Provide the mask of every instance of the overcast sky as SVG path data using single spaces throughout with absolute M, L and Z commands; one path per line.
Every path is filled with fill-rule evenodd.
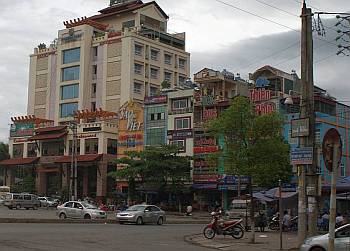
M 221 70 L 226 69 L 245 77 L 252 72 L 264 65 L 268 64 L 288 72 L 294 69 L 299 73 L 300 63 L 299 45 L 300 35 L 297 31 L 300 26 L 300 16 L 301 2 L 296 0 L 157 0 L 158 3 L 170 17 L 168 27 L 170 32 L 186 32 L 187 44 L 187 49 L 191 54 L 191 70 L 192 74 L 205 67 Z M 38 44 L 43 42 L 48 44 L 56 38 L 58 30 L 64 28 L 63 21 L 79 17 L 92 15 L 109 4 L 109 0 L 57 0 L 53 1 L 43 0 L 0 0 L 0 27 L 3 32 L 0 37 L 0 101 L 2 105 L 0 112 L 0 140 L 7 140 L 11 116 L 25 115 L 26 111 L 29 59 L 29 55 Z M 327 35 L 323 37 L 314 36 L 315 40 L 315 83 L 321 87 L 326 89 L 340 100 L 350 100 L 350 90 L 348 82 L 350 78 L 350 57 L 333 56 L 338 51 L 334 39 L 336 35 L 334 30 L 326 28 Z M 310 0 L 306 2 L 312 6 L 314 11 L 320 11 L 343 12 L 350 11 L 350 0 Z M 333 29 L 336 20 L 330 16 L 324 23 Z M 234 6 L 242 9 L 252 14 L 237 10 Z M 328 44 L 320 40 L 328 40 Z M 225 5 L 219 1 L 229 4 Z M 280 9 L 271 8 L 274 6 Z

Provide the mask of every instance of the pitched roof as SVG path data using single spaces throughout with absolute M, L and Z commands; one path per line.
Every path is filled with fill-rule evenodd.
M 28 140 L 31 141 L 43 140 L 47 140 L 58 139 L 63 137 L 69 132 L 65 131 L 63 132 L 43 134 L 38 134 L 29 138 Z
M 68 127 L 66 126 L 55 126 L 53 127 L 49 127 L 39 128 L 34 131 L 38 134 L 40 134 L 50 132 L 60 131 L 65 129 Z
M 104 154 L 86 154 L 84 155 L 78 155 L 77 158 L 77 162 L 88 162 L 97 161 L 101 159 L 103 155 Z M 63 156 L 59 158 L 54 162 L 59 163 L 70 163 L 72 160 L 72 156 Z
M 27 158 L 17 158 L 7 159 L 0 162 L 0 165 L 21 165 L 32 164 L 38 161 L 39 159 L 39 157 L 31 157 Z

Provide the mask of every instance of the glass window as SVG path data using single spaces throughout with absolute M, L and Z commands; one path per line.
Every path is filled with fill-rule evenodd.
M 124 29 L 125 28 L 130 28 L 135 26 L 135 20 L 131 20 L 129 21 L 123 22 L 122 25 L 123 31 Z
M 63 68 L 62 71 L 62 81 L 79 80 L 80 72 L 80 68 L 79 66 L 75 66 L 73 67 Z
M 346 172 L 344 163 L 341 163 L 340 168 L 341 173 L 340 171 L 340 173 L 341 177 L 345 177 L 346 176 Z
M 176 118 L 175 121 L 175 129 L 189 129 L 190 127 L 190 118 Z
M 13 147 L 13 158 L 21 158 L 23 157 L 24 145 L 22 144 L 14 144 Z
M 172 64 L 172 55 L 168 54 L 165 54 L 164 57 L 164 63 L 170 65 Z
M 151 129 L 147 129 L 146 145 L 151 146 L 156 146 L 164 144 L 166 144 L 166 129 L 164 128 L 149 128 Z
M 64 50 L 63 53 L 63 64 L 66 64 L 75 62 L 79 62 L 80 60 L 80 48 L 73 48 L 75 49 Z
M 36 143 L 28 143 L 27 148 L 27 157 L 36 157 L 37 155 L 36 151 L 37 147 Z
M 159 70 L 154 68 L 151 68 L 151 78 L 154 79 L 158 79 L 158 74 Z
M 180 68 L 184 69 L 186 64 L 186 60 L 181 58 L 179 60 L 179 68 Z
M 142 92 L 142 84 L 140 83 L 135 82 L 134 85 L 134 93 L 141 94 Z
M 151 59 L 157 61 L 158 60 L 159 52 L 158 50 L 151 49 Z
M 69 202 L 65 203 L 64 207 L 72 208 L 73 206 L 73 202 Z
M 172 144 L 178 146 L 178 147 L 180 151 L 181 152 L 185 152 L 185 140 L 175 140 L 171 142 Z
M 76 102 L 72 103 L 70 103 L 60 104 L 60 116 L 61 118 L 70 117 L 74 115 L 75 111 L 79 110 L 78 109 L 78 103 Z
M 172 73 L 168 72 L 164 72 L 164 80 L 168 82 L 169 84 L 171 81 L 172 77 Z
M 180 99 L 176 100 L 173 100 L 173 109 L 180 109 L 187 108 L 187 99 Z
M 156 87 L 151 86 L 150 89 L 150 96 L 156 96 L 158 92 L 158 88 Z
M 98 55 L 98 48 L 99 47 L 95 46 L 93 48 L 93 57 L 97 57 Z
M 134 51 L 135 55 L 142 56 L 143 46 L 138 44 L 135 44 L 134 49 Z
M 80 139 L 77 139 L 77 144 L 76 149 L 77 155 L 80 155 Z M 71 140 L 69 140 L 69 155 L 72 155 L 72 151 L 73 141 Z
M 115 139 L 107 139 L 107 153 L 110 154 L 117 154 L 117 140 Z
M 185 84 L 186 80 L 186 77 L 185 76 L 181 76 L 180 74 L 179 79 L 179 84 Z
M 68 99 L 78 98 L 79 96 L 79 84 L 72 84 L 74 85 L 69 85 L 61 86 L 61 100 Z
M 43 156 L 60 156 L 64 155 L 64 151 L 65 147 L 64 142 L 63 140 L 59 140 L 57 141 L 53 141 L 43 142 L 41 148 L 42 157 Z
M 142 75 L 143 73 L 143 65 L 135 63 L 134 66 L 134 73 L 137 74 Z
M 97 154 L 98 152 L 98 138 L 95 138 L 91 139 L 85 139 L 85 154 Z

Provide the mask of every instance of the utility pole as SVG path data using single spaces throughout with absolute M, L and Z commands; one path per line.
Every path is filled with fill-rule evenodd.
M 70 128 L 72 131 L 73 138 L 72 141 L 72 151 L 71 159 L 70 178 L 70 183 L 69 196 L 71 200 L 77 200 L 77 124 L 75 121 L 70 124 Z
M 313 164 L 299 166 L 298 175 L 298 184 L 299 182 L 298 193 L 298 244 L 301 245 L 306 237 L 307 230 L 306 223 L 308 223 L 309 235 L 315 235 L 317 228 L 317 203 L 318 177 L 316 174 L 316 164 L 317 156 L 314 142 L 315 130 L 314 98 L 313 67 L 313 49 L 312 26 L 312 13 L 311 9 L 306 7 L 306 4 L 304 0 L 301 17 L 302 21 L 301 40 L 301 89 L 300 112 L 300 118 L 309 118 L 309 132 L 308 136 L 299 138 L 299 148 L 309 147 L 313 147 Z M 308 176 L 308 188 L 307 190 L 308 200 L 306 200 L 306 173 Z M 306 208 L 308 208 L 308 218 L 305 216 L 307 215 Z

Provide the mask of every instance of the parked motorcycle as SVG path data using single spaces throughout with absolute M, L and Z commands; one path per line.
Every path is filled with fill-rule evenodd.
M 290 226 L 286 229 L 287 228 L 281 228 L 285 231 L 297 231 L 298 229 L 298 216 L 294 216 L 296 217 L 291 218 L 290 222 Z M 270 230 L 274 231 L 278 231 L 279 229 L 279 219 L 278 215 L 275 215 L 271 220 L 268 226 Z
M 279 230 L 279 217 L 278 215 L 274 215 L 268 225 L 268 228 L 273 231 L 278 230 Z
M 226 221 L 221 221 L 221 212 L 213 212 L 211 213 L 212 219 L 211 223 L 206 226 L 203 231 L 204 237 L 208 239 L 211 239 L 215 237 L 215 235 L 229 235 L 236 239 L 241 239 L 244 235 L 244 229 L 241 223 L 242 219 Z

